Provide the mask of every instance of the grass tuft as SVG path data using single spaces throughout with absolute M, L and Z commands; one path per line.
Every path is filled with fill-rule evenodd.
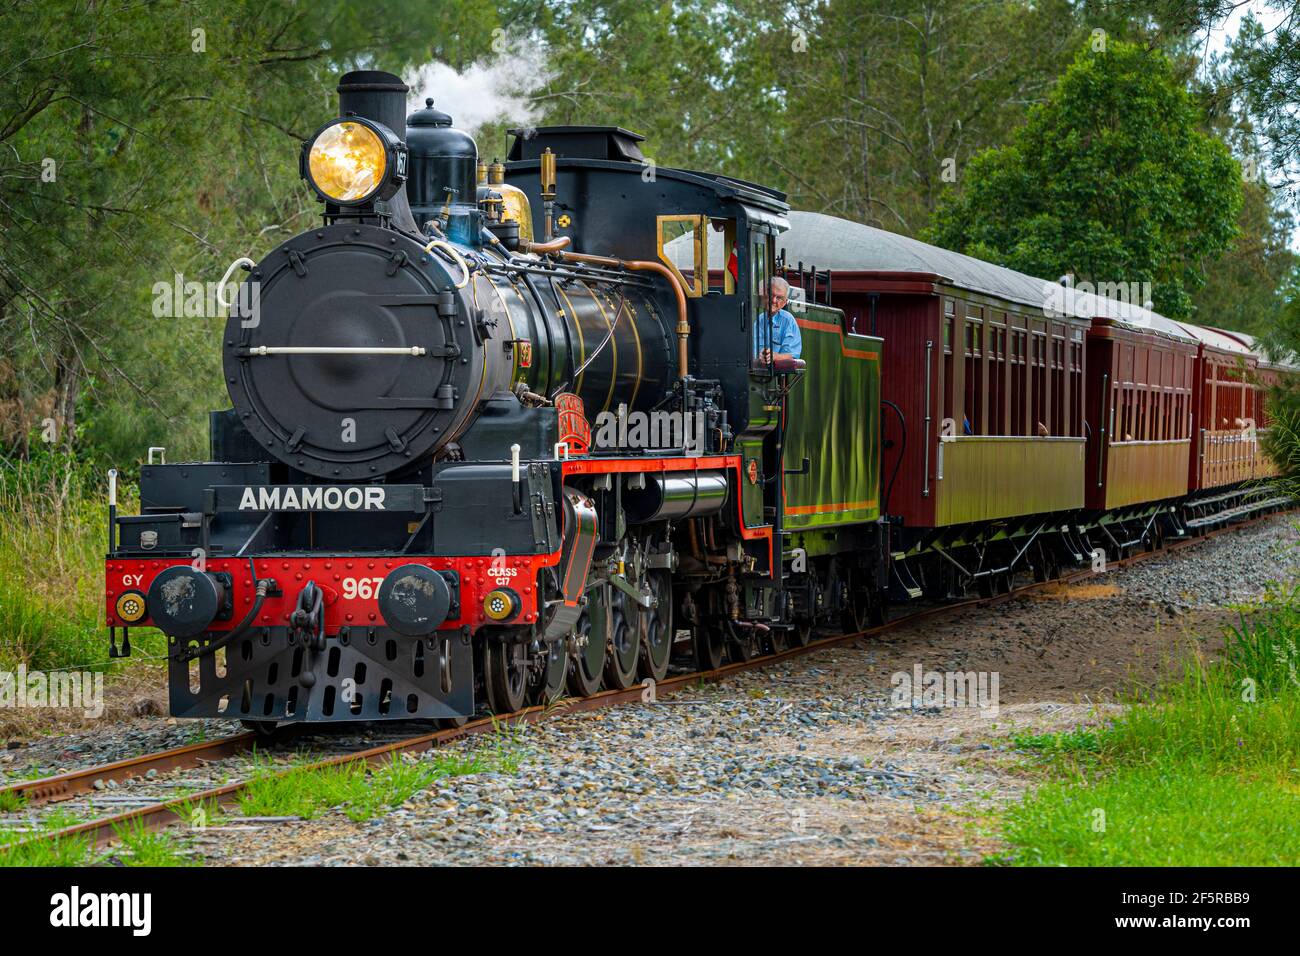
M 496 727 L 496 732 L 480 746 L 473 749 L 429 753 L 417 761 L 396 757 L 374 769 L 356 763 L 316 769 L 302 767 L 286 769 L 254 754 L 250 781 L 238 798 L 239 811 L 246 816 L 289 816 L 312 820 L 328 810 L 339 808 L 353 821 L 365 821 L 401 804 L 439 779 L 492 772 L 517 774 L 525 752 L 523 728 Z
M 90 861 L 91 851 L 89 841 L 83 837 L 70 837 L 14 845 L 5 849 L 3 835 L 0 835 L 0 867 L 75 867 L 87 865 Z M 20 839 L 30 834 L 12 834 L 16 838 Z
M 179 842 L 175 836 L 166 832 L 150 830 L 139 820 L 114 827 L 114 831 L 121 845 L 114 855 L 127 866 L 164 867 L 192 866 L 194 862 L 181 855 Z

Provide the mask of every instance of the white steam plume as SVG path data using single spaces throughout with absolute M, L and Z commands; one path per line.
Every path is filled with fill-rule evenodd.
M 422 108 L 427 97 L 433 97 L 435 107 L 451 116 L 455 127 L 474 135 L 486 124 L 504 121 L 524 127 L 534 126 L 542 113 L 530 100 L 530 95 L 545 85 L 549 79 L 542 44 L 517 39 L 506 43 L 491 61 L 476 62 L 461 73 L 443 62 L 433 61 L 422 66 L 405 78 L 411 89 L 410 112 Z

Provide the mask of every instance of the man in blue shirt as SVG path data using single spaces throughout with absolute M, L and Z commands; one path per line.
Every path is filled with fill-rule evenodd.
M 788 303 L 789 285 L 782 277 L 773 277 L 768 284 L 768 310 L 760 316 L 754 338 L 754 354 L 765 364 L 782 359 L 797 359 L 801 357 L 802 346 L 800 330 L 793 315 L 783 307 Z

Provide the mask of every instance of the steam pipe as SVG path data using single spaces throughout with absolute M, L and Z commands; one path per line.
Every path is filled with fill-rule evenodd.
M 521 251 L 541 255 L 558 253 L 567 248 L 571 242 L 571 236 L 562 236 L 547 242 L 520 242 L 519 247 Z

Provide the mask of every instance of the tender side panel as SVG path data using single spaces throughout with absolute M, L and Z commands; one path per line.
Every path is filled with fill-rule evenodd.
M 797 319 L 801 331 L 806 374 L 790 393 L 787 416 L 785 468 L 796 472 L 805 458 L 811 463 L 808 474 L 787 474 L 785 484 L 786 528 L 798 530 L 872 521 L 879 516 L 879 424 L 881 339 L 844 332 L 840 311 L 808 305 Z

